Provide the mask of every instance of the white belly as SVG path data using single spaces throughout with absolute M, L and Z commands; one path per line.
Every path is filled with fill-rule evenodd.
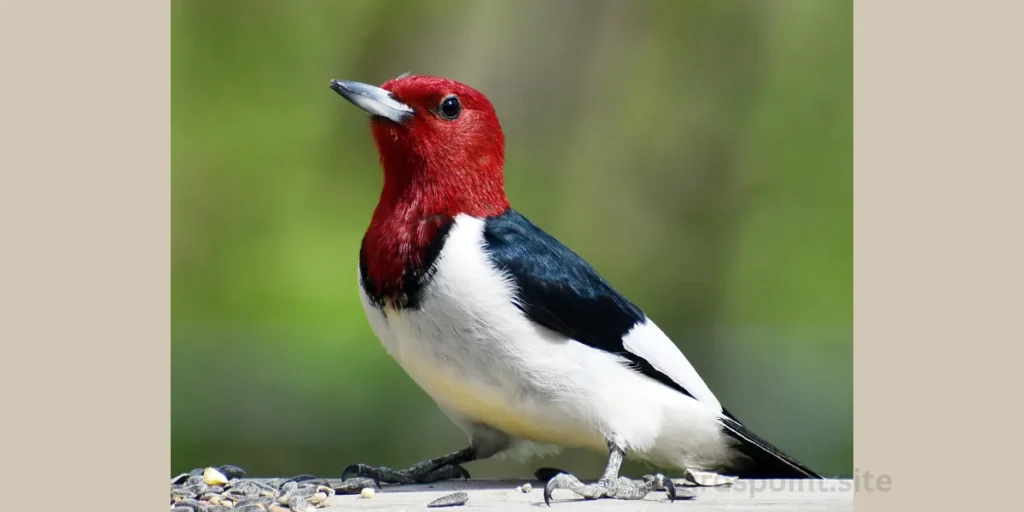
M 359 287 L 368 318 L 381 342 L 405 371 L 452 417 L 485 424 L 517 438 L 551 444 L 606 450 L 606 433 L 613 432 L 629 440 L 632 447 L 641 452 L 654 449 L 660 438 L 674 444 L 695 445 L 718 435 L 711 418 L 691 399 L 625 367 L 623 359 L 587 346 L 533 323 L 513 304 L 514 286 L 493 266 L 483 249 L 482 220 L 459 216 L 437 260 L 433 280 L 423 289 L 419 310 L 377 309 Z M 698 417 L 706 419 L 697 429 L 661 432 L 677 419 Z M 679 463 L 677 455 L 669 453 L 666 462 Z

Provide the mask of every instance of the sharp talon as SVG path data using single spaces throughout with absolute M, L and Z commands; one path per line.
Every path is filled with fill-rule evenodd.
M 469 472 L 465 468 L 460 465 L 456 466 L 455 466 L 461 475 L 465 480 L 469 480 L 471 477 Z
M 553 491 L 557 485 L 557 482 L 553 476 L 551 479 L 549 479 L 544 488 L 543 497 L 544 495 L 545 504 L 549 507 L 551 506 L 550 503 Z
M 664 478 L 663 480 L 666 491 L 670 502 L 674 502 L 677 496 L 674 482 L 669 478 Z
M 573 487 L 583 484 L 570 474 L 564 472 L 560 472 L 549 480 L 544 487 L 544 497 L 546 505 L 550 507 L 552 503 L 550 503 L 554 490 L 559 489 L 569 489 L 579 494 L 578 490 Z

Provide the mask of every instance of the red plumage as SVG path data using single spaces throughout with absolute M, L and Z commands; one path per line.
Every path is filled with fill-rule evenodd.
M 413 117 L 401 125 L 377 118 L 372 121 L 372 131 L 379 153 L 384 175 L 383 188 L 363 243 L 361 256 L 367 275 L 382 295 L 396 298 L 408 272 L 421 266 L 437 231 L 459 213 L 480 217 L 499 215 L 508 209 L 509 203 L 504 191 L 503 171 L 504 157 L 504 136 L 492 104 L 483 94 L 461 83 L 439 77 L 407 76 L 388 81 L 381 87 L 394 95 L 397 100 L 415 109 Z M 458 97 L 462 108 L 459 117 L 450 121 L 436 112 L 443 99 L 453 94 Z

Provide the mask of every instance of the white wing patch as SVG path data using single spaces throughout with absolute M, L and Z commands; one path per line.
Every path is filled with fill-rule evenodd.
M 623 345 L 625 349 L 649 362 L 654 368 L 688 391 L 695 398 L 718 413 L 722 412 L 721 404 L 687 359 L 672 341 L 649 319 L 645 318 L 643 322 L 637 324 L 623 338 Z

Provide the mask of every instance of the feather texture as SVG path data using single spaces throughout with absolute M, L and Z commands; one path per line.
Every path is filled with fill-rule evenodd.
M 718 401 L 676 345 L 635 305 L 615 291 L 593 268 L 575 253 L 514 210 L 510 209 L 503 215 L 486 219 L 484 234 L 488 253 L 499 269 L 511 275 L 517 288 L 517 305 L 534 321 L 582 343 L 624 357 L 643 374 L 706 404 L 717 412 L 722 411 Z

